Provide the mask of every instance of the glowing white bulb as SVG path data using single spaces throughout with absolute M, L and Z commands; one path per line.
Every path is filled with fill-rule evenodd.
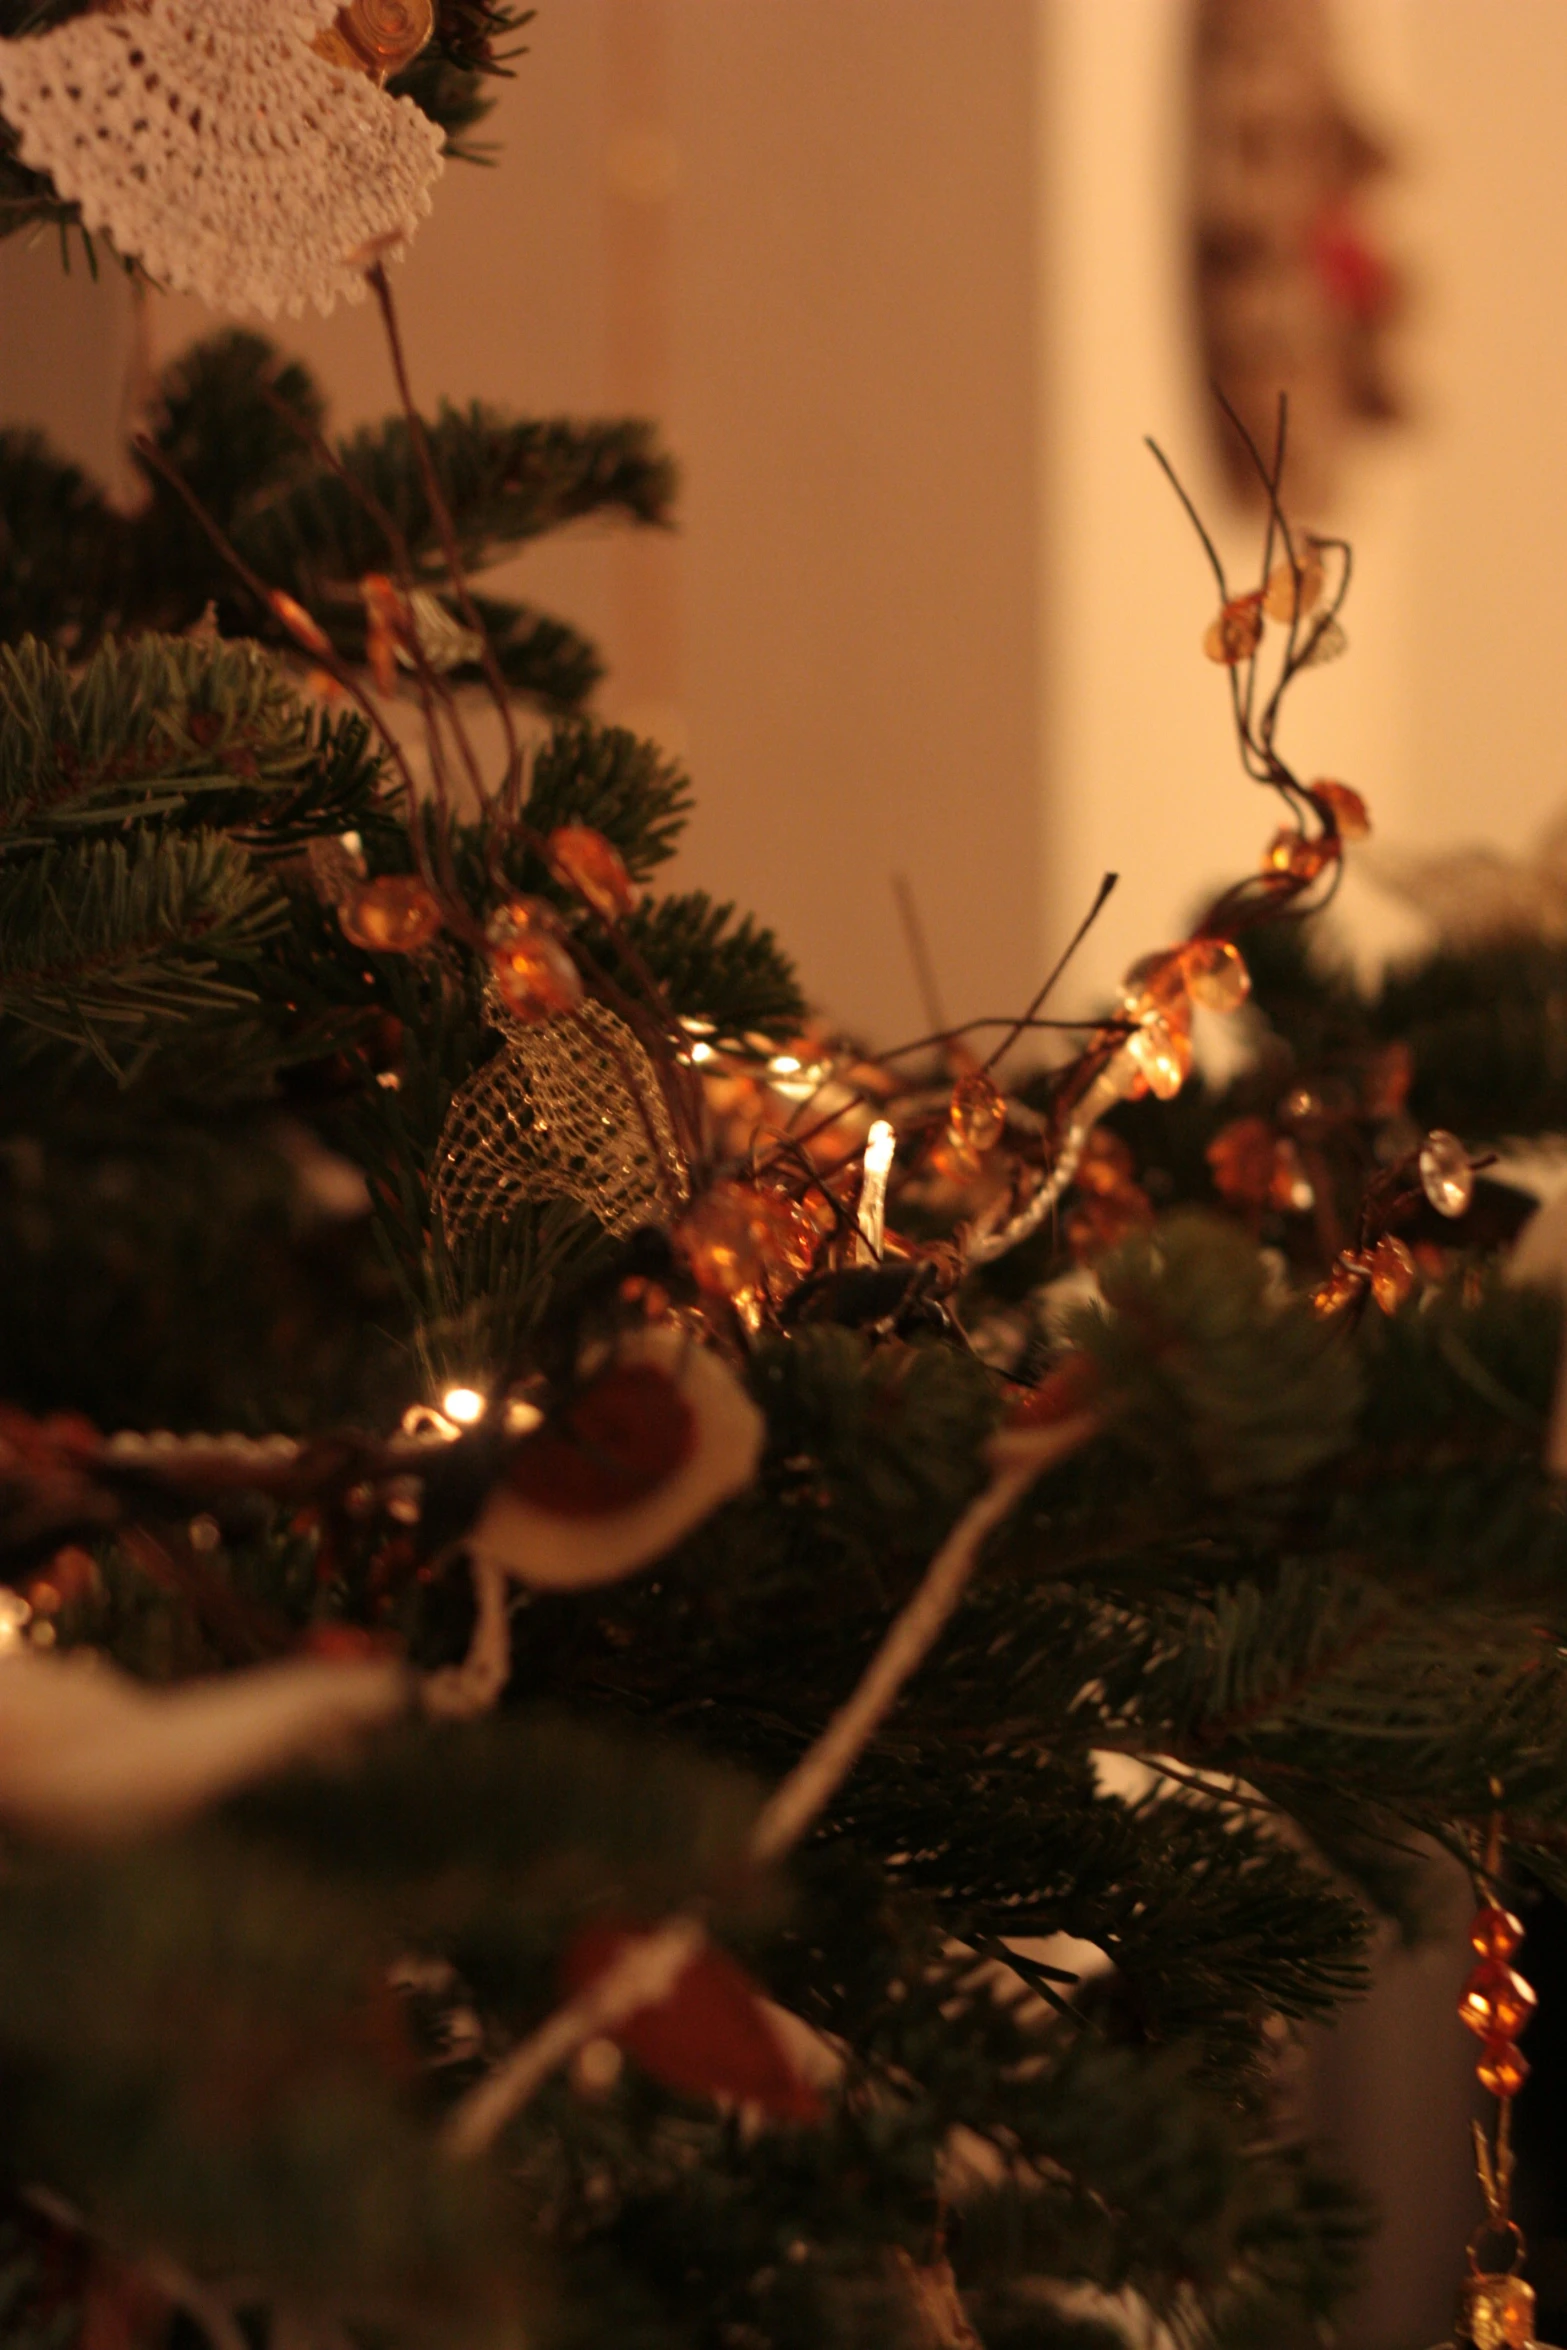
M 870 1126 L 864 1156 L 865 1175 L 884 1177 L 889 1173 L 896 1151 L 896 1136 L 892 1126 L 887 1120 L 877 1120 Z
M 481 1392 L 467 1387 L 453 1387 L 443 1395 L 441 1409 L 448 1419 L 465 1426 L 474 1424 L 483 1417 L 486 1407 L 486 1399 Z
M 879 1260 L 883 1250 L 887 1181 L 896 1149 L 896 1136 L 889 1121 L 878 1119 L 870 1127 L 863 1158 L 863 1177 L 858 1208 L 858 1227 L 864 1247 L 861 1253 Z
M 713 1059 L 713 1047 L 704 1041 L 698 1040 L 690 1046 L 690 1058 L 693 1063 L 700 1064 Z
M 797 1074 L 802 1066 L 798 1057 L 788 1054 L 780 1054 L 772 1058 L 768 1064 L 770 1072 L 774 1075 L 788 1076 Z

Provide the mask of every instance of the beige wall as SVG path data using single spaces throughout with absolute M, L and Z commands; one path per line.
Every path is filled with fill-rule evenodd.
M 640 553 L 603 531 L 525 557 L 511 576 L 600 635 L 614 668 L 603 706 L 663 733 L 689 754 L 700 802 L 679 878 L 754 907 L 793 944 L 815 996 L 889 1041 L 926 1025 L 893 905 L 892 874 L 909 877 L 950 1004 L 1000 1014 L 1033 989 L 1043 953 L 1034 354 L 1034 9 L 1026 0 L 553 0 L 497 116 L 498 171 L 452 167 L 397 285 L 421 395 L 476 393 L 526 409 L 654 409 L 685 469 L 678 540 Z M 362 308 L 279 330 L 323 372 L 343 423 L 384 410 L 389 391 L 373 318 Z M 51 256 L 0 261 L 4 320 L 59 303 Z M 43 413 L 50 379 L 0 331 L 0 408 Z M 90 398 L 73 381 L 71 431 L 100 443 L 113 400 L 108 344 Z M 159 302 L 153 332 L 165 351 L 209 324 L 192 302 Z M 79 339 L 62 374 L 89 364 Z
M 1139 444 L 1155 430 L 1216 514 L 1183 302 L 1180 0 L 547 0 L 496 123 L 499 169 L 452 168 L 399 283 L 420 387 L 545 408 L 657 407 L 687 470 L 678 541 L 640 555 L 602 531 L 525 557 L 516 576 L 601 636 L 615 668 L 604 706 L 655 725 L 689 750 L 701 801 L 684 873 L 777 919 L 820 998 L 884 1038 L 921 1024 L 888 884 L 901 868 L 915 885 L 950 1006 L 990 1012 L 1016 1002 L 1109 865 L 1124 881 L 1077 971 L 1080 1003 L 1183 913 L 1196 891 L 1253 855 L 1271 814 L 1237 777 L 1216 676 L 1194 653 L 1208 591 L 1184 524 Z M 1406 365 L 1419 421 L 1353 467 L 1340 518 L 1358 543 L 1351 658 L 1301 689 L 1291 743 L 1305 767 L 1359 783 L 1391 839 L 1523 845 L 1564 792 L 1567 471 L 1554 421 L 1567 355 L 1567 285 L 1555 249 L 1567 211 L 1567 7 L 1546 0 L 1344 0 L 1338 14 L 1362 106 L 1402 151 L 1391 225 L 1418 285 Z M 126 312 L 123 288 L 62 279 L 49 243 L 0 247 L 0 413 L 47 418 L 70 444 L 103 457 L 113 440 Z M 382 410 L 388 391 L 373 320 L 363 308 L 281 329 L 324 373 L 344 422 Z M 156 303 L 153 332 L 165 350 L 207 324 L 193 304 Z M 1409 934 L 1362 886 L 1347 901 L 1367 939 Z

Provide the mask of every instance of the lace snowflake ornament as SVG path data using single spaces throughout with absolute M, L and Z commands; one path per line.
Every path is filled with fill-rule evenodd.
M 389 97 L 367 77 L 314 52 L 309 42 L 335 18 L 335 0 L 122 0 L 120 7 L 75 18 L 42 35 L 0 42 L 0 111 L 17 135 L 21 157 L 78 206 L 86 229 L 103 232 L 171 290 L 193 292 L 221 311 L 299 312 L 308 297 L 325 313 L 339 296 L 362 298 L 366 265 L 406 241 L 430 206 L 430 186 L 442 167 L 443 133 L 410 99 Z

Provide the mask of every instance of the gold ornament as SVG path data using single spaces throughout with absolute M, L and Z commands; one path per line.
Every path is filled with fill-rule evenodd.
M 616 1237 L 648 1224 L 667 1226 L 689 1198 L 689 1181 L 654 1065 L 629 1026 L 607 1007 L 587 998 L 575 1011 L 534 1023 L 510 1018 L 497 1006 L 504 1047 L 453 1096 L 438 1148 L 433 1183 L 447 1239 L 458 1240 L 524 1201 L 568 1197 L 586 1208 Z
M 317 35 L 311 46 L 328 61 L 367 73 L 382 81 L 406 68 L 428 43 L 434 31 L 433 0 L 352 0 L 339 11 L 333 25 Z

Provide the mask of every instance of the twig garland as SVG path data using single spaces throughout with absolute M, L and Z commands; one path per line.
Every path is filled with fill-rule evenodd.
M 694 1916 L 681 1912 L 630 1943 L 588 1988 L 565 2003 L 457 2104 L 442 2133 L 442 2148 L 453 2160 L 466 2161 L 482 2155 L 548 2076 L 591 2039 L 612 2034 L 634 2014 L 668 1996 L 706 1942 L 706 1926 Z
M 763 1806 L 748 1838 L 747 1857 L 758 1867 L 774 1864 L 795 1846 L 835 1793 L 947 1623 L 976 1567 L 983 1544 L 1039 1475 L 1075 1451 L 1098 1429 L 1098 1415 L 1083 1413 L 1043 1429 L 1006 1431 L 992 1441 L 992 1478 L 959 1518 L 885 1636 L 854 1692 Z M 638 2011 L 667 1997 L 705 1941 L 705 1926 L 697 1916 L 682 1911 L 630 1943 L 593 1983 L 560 2007 L 457 2104 L 442 2135 L 445 2151 L 456 2160 L 470 2160 L 486 2151 L 547 2077 L 590 2039 L 611 2034 Z

